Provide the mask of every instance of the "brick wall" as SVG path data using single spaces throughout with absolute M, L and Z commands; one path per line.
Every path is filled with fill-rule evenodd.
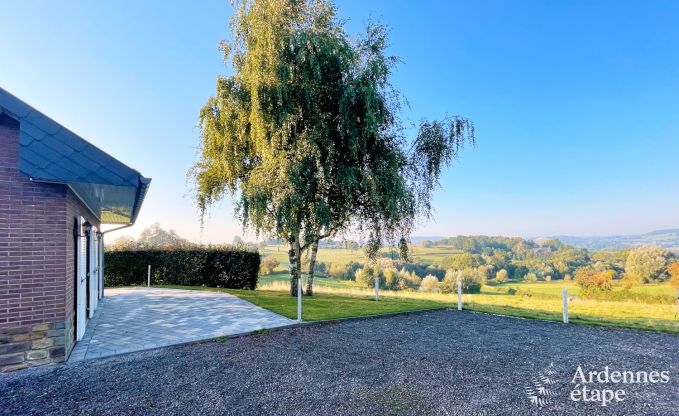
M 14 369 L 49 362 L 65 360 L 72 348 L 75 270 L 75 252 L 73 232 L 74 216 L 83 215 L 96 225 L 91 214 L 65 185 L 33 182 L 19 172 L 19 124 L 5 114 L 0 114 L 0 370 Z

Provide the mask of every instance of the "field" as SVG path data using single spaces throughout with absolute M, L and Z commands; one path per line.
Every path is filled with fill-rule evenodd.
M 599 301 L 579 298 L 580 288 L 573 282 L 558 281 L 544 282 L 511 282 L 484 286 L 480 294 L 463 295 L 464 309 L 534 319 L 562 321 L 562 289 L 566 288 L 570 297 L 569 306 L 569 320 L 574 323 L 625 327 L 679 333 L 679 309 L 676 305 L 641 301 Z M 315 278 L 315 294 L 313 298 L 304 297 L 304 305 L 308 305 L 309 320 L 341 318 L 348 316 L 358 316 L 435 307 L 455 307 L 456 296 L 415 291 L 380 291 L 380 302 L 374 303 L 372 289 L 359 287 L 352 281 L 338 280 L 320 275 Z M 274 255 L 281 264 L 274 274 L 262 277 L 256 292 L 229 291 L 240 297 L 289 317 L 296 317 L 296 300 L 285 294 L 289 287 L 287 268 L 287 253 L 284 247 L 271 246 L 264 250 L 263 255 Z M 325 262 L 366 261 L 361 250 L 321 249 L 318 254 L 318 261 Z M 675 292 L 667 283 L 639 285 L 630 289 L 630 293 L 639 294 L 641 298 L 653 296 L 673 297 Z M 413 254 L 429 264 L 456 252 L 445 247 L 436 246 L 431 248 L 416 247 Z M 397 300 L 415 302 L 399 304 L 389 304 Z M 616 286 L 612 292 L 623 291 L 622 286 Z M 509 288 L 517 290 L 518 294 L 509 294 Z M 325 312 L 317 315 L 321 309 Z
M 321 262 L 331 263 L 333 262 L 346 263 L 351 261 L 363 263 L 366 259 L 362 250 L 355 250 L 339 248 L 337 249 L 325 249 L 321 248 L 318 253 L 317 260 Z M 412 257 L 420 259 L 425 263 L 430 264 L 447 256 L 454 254 L 462 253 L 461 251 L 452 249 L 445 246 L 436 246 L 429 248 L 415 246 L 410 253 Z M 260 251 L 263 257 L 269 256 L 273 256 L 281 263 L 280 270 L 287 269 L 288 263 L 287 247 L 280 245 L 270 245 Z M 398 257 L 397 252 L 387 249 L 383 249 L 383 253 L 392 254 L 396 258 Z

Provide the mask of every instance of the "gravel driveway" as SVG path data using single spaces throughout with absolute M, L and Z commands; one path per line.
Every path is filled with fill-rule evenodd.
M 45 368 L 39 368 L 0 376 L 0 414 L 97 414 L 171 415 L 226 414 L 349 414 L 504 414 L 679 414 L 679 336 L 526 320 L 466 312 L 440 311 L 294 328 L 218 342 L 205 342 Z M 579 364 L 584 371 L 630 371 L 639 372 L 668 371 L 668 383 L 587 383 L 589 390 L 625 390 L 624 400 L 610 403 L 573 401 L 569 398 L 576 385 L 571 383 Z

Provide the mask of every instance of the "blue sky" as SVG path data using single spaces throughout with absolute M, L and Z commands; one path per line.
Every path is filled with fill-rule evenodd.
M 480 234 L 534 236 L 562 234 L 593 235 L 634 233 L 679 226 L 679 24 L 679 3 L 671 1 L 395 1 L 350 1 L 337 2 L 350 33 L 357 33 L 371 17 L 391 26 L 391 52 L 403 60 L 394 77 L 394 84 L 410 101 L 402 117 L 410 124 L 455 113 L 471 118 L 477 127 L 478 146 L 464 150 L 458 163 L 446 172 L 434 199 L 436 219 L 418 228 L 417 235 Z M 106 151 L 154 179 L 137 224 L 125 232 L 133 236 L 155 221 L 192 239 L 207 242 L 230 241 L 234 234 L 243 234 L 228 201 L 213 208 L 202 234 L 185 173 L 195 160 L 199 132 L 196 127 L 198 110 L 213 92 L 216 74 L 225 72 L 216 44 L 228 35 L 229 3 L 221 0 L 196 3 L 160 1 L 72 2 L 14 2 L 0 12 L 0 85 Z

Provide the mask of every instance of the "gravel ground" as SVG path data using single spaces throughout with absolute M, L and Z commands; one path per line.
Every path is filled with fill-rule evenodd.
M 349 414 L 467 414 L 635 414 L 679 414 L 679 337 L 665 334 L 561 324 L 455 311 L 440 311 L 294 328 L 218 342 L 206 342 L 0 375 L 0 414 L 114 415 L 285 414 Z M 579 364 L 583 370 L 638 371 L 669 371 L 667 383 L 587 384 L 591 389 L 625 390 L 625 399 L 602 406 L 600 402 L 571 401 L 572 381 Z M 541 401 L 537 404 L 531 402 L 527 388 Z M 551 391 L 551 395 L 536 393 L 541 386 Z

